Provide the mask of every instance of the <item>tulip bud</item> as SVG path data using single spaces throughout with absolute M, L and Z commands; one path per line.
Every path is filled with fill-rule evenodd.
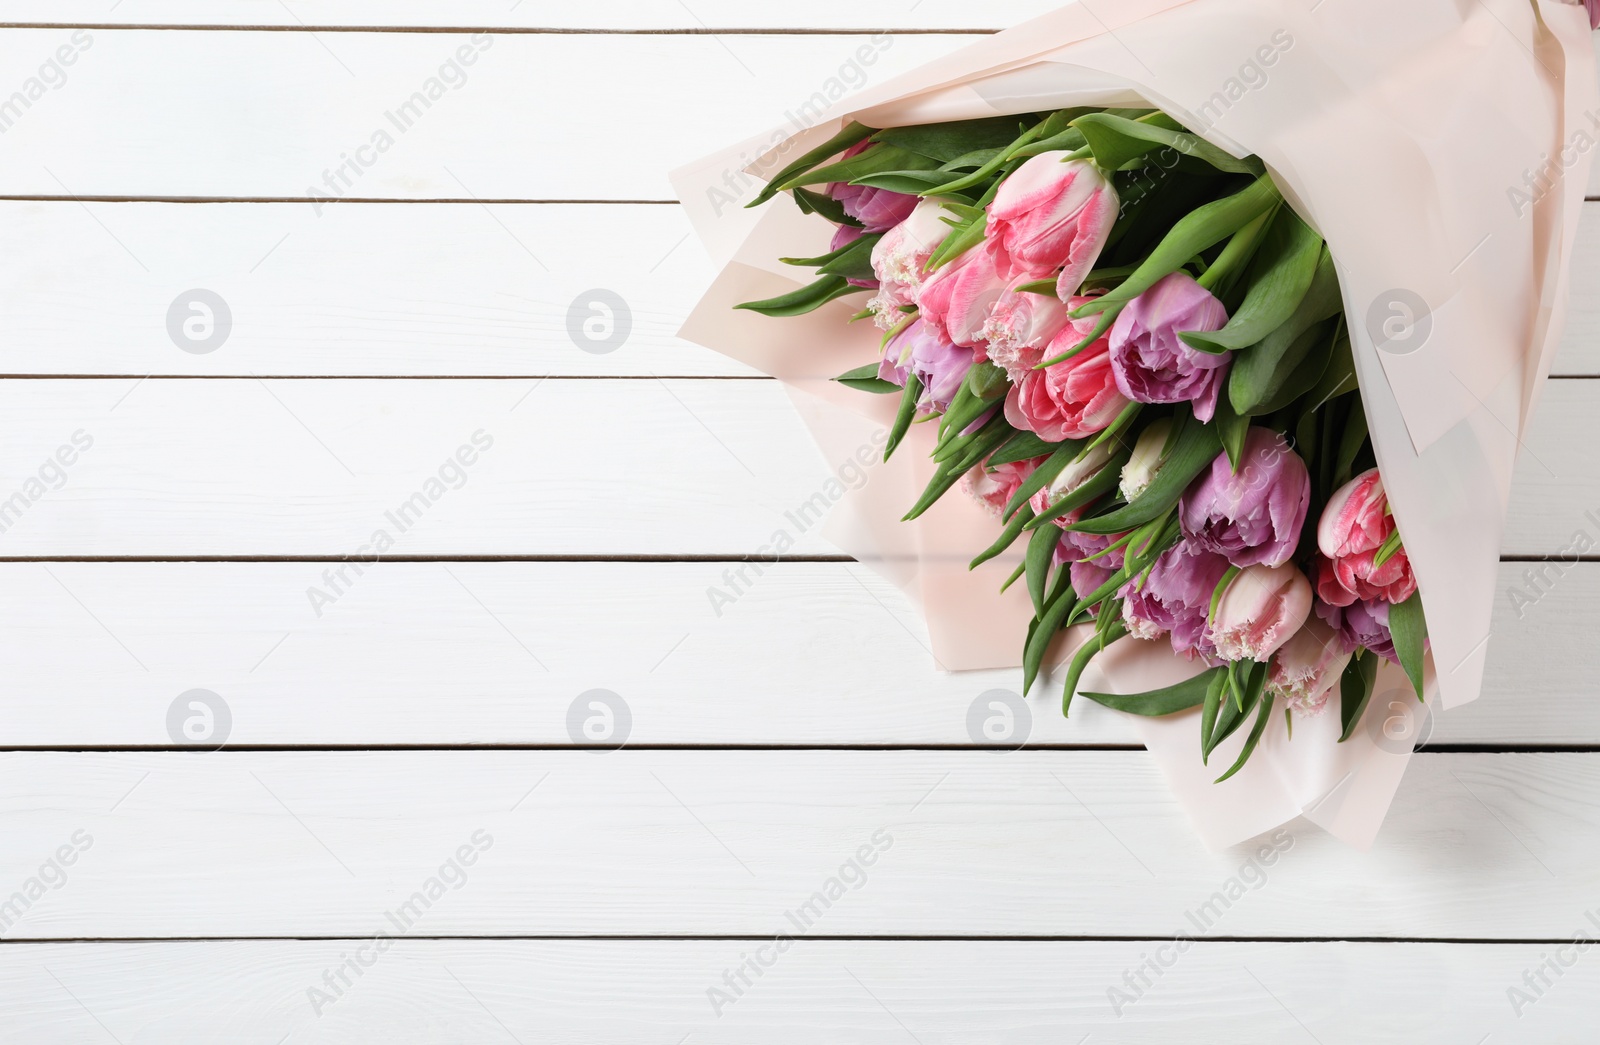
M 1391 603 L 1405 602 L 1417 588 L 1406 550 L 1398 548 L 1380 564 L 1377 560 L 1380 549 L 1397 531 L 1379 473 L 1375 467 L 1355 477 L 1332 495 L 1317 525 L 1317 544 L 1323 556 L 1317 578 L 1318 595 L 1334 606 L 1347 606 L 1358 600 L 1376 599 Z
M 943 218 L 952 215 L 939 201 L 928 199 L 919 202 L 906 219 L 885 232 L 872 251 L 872 266 L 880 281 L 886 284 L 893 283 L 914 289 L 923 283 L 927 262 L 953 228 Z
M 1099 256 L 1109 236 L 1121 204 L 1108 176 L 1088 160 L 1065 160 L 1069 153 L 1051 150 L 1029 159 L 1001 183 L 989 208 L 987 231 L 1023 274 L 1037 280 L 1062 270 L 1058 279 L 1058 296 L 1064 299 L 1076 293 Z
M 1208 633 L 1219 657 L 1230 661 L 1250 659 L 1263 663 L 1304 625 L 1311 612 L 1312 594 L 1310 583 L 1297 567 L 1286 564 L 1278 566 L 1252 565 L 1239 572 L 1228 585 L 1208 626 Z
M 1251 427 L 1246 434 L 1236 472 L 1225 453 L 1218 454 L 1209 470 L 1185 492 L 1180 503 L 1180 520 L 1186 538 L 1227 557 L 1234 566 L 1244 567 L 1257 564 L 1278 565 L 1288 561 L 1296 550 L 1310 502 L 1310 481 L 1308 469 L 1281 434 L 1267 428 Z
M 995 253 L 986 244 L 970 249 L 939 268 L 923 284 L 915 295 L 922 317 L 952 343 L 973 348 L 982 341 L 982 332 L 995 303 L 1008 287 L 1000 274 Z
M 1126 305 L 1114 322 L 1110 332 L 1112 360 L 1119 388 L 1126 397 L 1136 402 L 1165 404 L 1189 402 L 1197 419 L 1208 423 L 1213 417 L 1231 358 L 1230 353 L 1212 354 L 1191 348 L 1178 337 L 1180 332 L 1218 330 L 1229 320 L 1221 302 L 1185 272 L 1170 273 Z
M 1314 615 L 1278 650 L 1268 674 L 1266 685 L 1268 690 L 1285 701 L 1288 706 L 1305 715 L 1316 715 L 1324 710 L 1333 687 L 1340 679 L 1353 654 L 1341 635 Z
M 877 188 L 839 183 L 829 183 L 826 193 L 839 202 L 847 215 L 861 223 L 867 232 L 883 232 L 906 220 L 918 202 L 918 197 Z M 843 154 L 842 159 L 849 159 L 877 145 L 869 139 L 854 146 Z
M 1124 500 L 1130 503 L 1145 492 L 1166 459 L 1166 449 L 1172 426 L 1170 418 L 1162 418 L 1147 426 L 1139 437 L 1128 461 L 1123 467 L 1119 489 Z
M 1161 554 L 1142 583 L 1137 579 L 1131 580 L 1118 592 L 1124 599 L 1124 621 L 1133 637 L 1150 639 L 1169 632 L 1174 652 L 1191 657 L 1200 656 L 1214 663 L 1216 653 L 1206 629 L 1206 617 L 1215 589 L 1229 567 L 1226 559 L 1186 541 L 1181 541 Z

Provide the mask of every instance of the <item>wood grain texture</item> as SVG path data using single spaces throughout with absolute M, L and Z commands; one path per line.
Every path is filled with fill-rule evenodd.
M 717 36 L 246 32 L 20 29 L 0 35 L 0 67 L 16 70 L 19 85 L 65 50 L 72 66 L 46 74 L 57 85 L 9 117 L 0 158 L 0 195 L 155 197 L 361 197 L 385 199 L 670 199 L 665 172 L 784 123 L 819 98 L 886 79 L 951 52 L 977 37 L 955 35 Z M 437 79 L 436 99 L 400 109 Z
M 849 461 L 824 462 L 779 386 L 769 381 L 620 380 L 130 380 L 15 380 L 0 385 L 0 410 L 9 434 L 0 451 L 0 499 L 6 506 L 0 556 L 365 555 L 743 555 L 771 548 L 780 530 L 794 541 L 790 554 L 836 553 L 818 534 L 814 513 L 800 512 Z M 1550 381 L 1515 480 L 1503 551 L 1511 555 L 1552 555 L 1570 550 L 1578 533 L 1594 542 L 1600 514 L 1600 460 L 1588 451 L 1600 383 Z M 75 437 L 94 444 L 63 471 L 48 462 Z
M 0 346 L 0 374 L 387 375 L 749 376 L 755 372 L 674 336 L 714 273 L 678 207 L 667 205 L 555 205 L 379 204 L 325 208 L 319 215 L 303 204 L 223 204 L 0 202 L 0 230 L 9 241 L 31 244 L 27 252 L 0 252 L 0 303 L 11 333 Z M 1558 375 L 1600 375 L 1600 202 L 1587 205 L 1575 254 L 1568 329 L 1552 371 Z M 218 293 L 228 305 L 231 328 L 220 348 L 201 354 L 183 350 L 166 323 L 173 303 L 197 287 Z M 618 294 L 626 305 L 629 332 L 620 347 L 604 352 L 571 327 L 596 315 L 597 289 Z
M 925 1045 L 1196 1042 L 1268 1045 L 1402 1040 L 1430 1045 L 1487 1040 L 1569 1045 L 1586 1043 L 1600 972 L 1592 949 L 1517 1015 L 1506 992 L 1554 949 L 1539 945 L 1198 943 L 1180 957 L 1171 948 L 1159 954 L 1175 961 L 1118 1014 L 1106 995 L 1157 949 L 1144 941 L 1089 943 L 799 941 L 719 1012 L 706 996 L 761 942 L 506 942 L 401 940 L 379 957 L 370 944 L 359 954 L 373 962 L 317 1012 L 307 994 L 360 946 L 350 941 L 48 945 L 0 948 L 0 1017 L 19 1042 L 62 1045 L 115 1038 L 125 1045 L 195 1045 L 222 1040 L 251 1042 L 380 1040 L 405 1045 L 444 1041 L 650 1045 L 675 1042 L 875 1045 L 900 1041 Z
M 0 756 L 0 880 L 20 889 L 63 844 L 77 847 L 66 884 L 13 914 L 6 936 L 20 938 L 364 935 L 384 927 L 390 913 L 428 935 L 771 934 L 795 917 L 824 935 L 1168 936 L 1199 925 L 1216 935 L 1545 939 L 1572 934 L 1600 888 L 1593 843 L 1600 821 L 1600 754 L 1417 754 L 1373 852 L 1360 854 L 1303 822 L 1267 839 L 1279 852 L 1263 877 L 1258 843 L 1207 853 L 1145 752 L 740 751 L 623 751 L 75 754 L 11 753 Z M 465 845 L 479 850 L 462 887 L 401 910 Z M 801 909 L 817 890 L 836 894 L 812 913 Z
M 21 695 L 0 724 L 0 746 L 165 746 L 188 742 L 169 733 L 168 710 L 181 693 L 206 688 L 229 706 L 231 745 L 569 744 L 569 708 L 591 689 L 606 689 L 628 707 L 627 741 L 635 745 L 1128 744 L 1139 740 L 1127 721 L 1089 702 L 1077 702 L 1070 722 L 1059 715 L 1059 686 L 1043 681 L 1003 736 L 985 734 L 993 690 L 1019 691 L 1016 669 L 950 674 L 935 670 L 919 613 L 904 595 L 863 565 L 843 563 L 780 563 L 747 570 L 736 601 L 713 608 L 708 591 L 728 592 L 728 563 L 383 563 L 370 567 L 318 615 L 308 593 L 325 588 L 328 563 L 17 563 L 0 566 L 0 674 Z M 1505 563 L 1482 699 L 1419 725 L 1416 739 L 1432 743 L 1600 745 L 1600 707 L 1593 699 L 1592 637 L 1600 623 L 1600 564 L 1581 563 L 1539 581 L 1548 592 L 1527 605 L 1528 572 L 1543 564 Z

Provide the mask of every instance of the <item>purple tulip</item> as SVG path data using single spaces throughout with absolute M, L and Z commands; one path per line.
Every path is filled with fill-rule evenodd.
M 903 387 L 909 373 L 922 380 L 924 391 L 918 405 L 925 410 L 944 410 L 960 387 L 974 361 L 973 350 L 952 344 L 919 318 L 911 323 L 887 342 L 878 375 L 882 379 Z
M 1136 402 L 1167 404 L 1191 401 L 1195 417 L 1202 421 L 1211 421 L 1231 358 L 1229 353 L 1214 354 L 1191 349 L 1178 338 L 1179 332 L 1219 330 L 1229 318 L 1221 302 L 1184 272 L 1171 273 L 1126 305 L 1110 330 L 1111 361 L 1118 387 L 1124 396 Z
M 1242 568 L 1259 564 L 1278 567 L 1294 555 L 1309 507 L 1310 483 L 1307 467 L 1279 433 L 1266 428 L 1251 427 L 1245 437 L 1237 473 L 1233 470 L 1226 452 L 1219 454 L 1208 471 L 1184 493 L 1180 503 L 1180 519 L 1184 536 L 1196 545 L 1226 557 L 1231 564 Z
M 866 186 L 858 186 L 836 181 L 827 186 L 826 193 L 841 204 L 846 214 L 860 222 L 869 233 L 884 232 L 904 221 L 919 203 L 919 197 Z M 849 159 L 863 152 L 874 144 L 869 140 L 858 144 L 844 153 L 842 159 Z
M 837 251 L 867 234 L 865 229 L 841 224 L 836 230 L 830 245 L 830 252 Z M 877 289 L 880 285 L 877 279 L 860 279 L 847 277 L 847 281 L 850 285 L 866 289 Z
M 1338 634 L 1346 650 L 1354 650 L 1359 645 L 1392 662 L 1399 663 L 1389 628 L 1389 604 L 1379 600 L 1359 600 L 1346 607 L 1333 606 L 1317 598 L 1314 604 L 1314 613 Z
M 1600 0 L 1585 0 L 1585 4 L 1591 25 L 1591 29 L 1600 29 Z
M 1065 531 L 1055 555 L 1056 563 L 1070 563 L 1070 581 L 1074 592 L 1080 599 L 1087 597 L 1102 586 L 1125 564 L 1125 549 L 1120 547 L 1104 554 L 1098 554 L 1119 540 L 1122 535 L 1102 535 Z
M 1216 651 L 1205 634 L 1211 599 L 1229 564 L 1225 558 L 1185 541 L 1181 541 L 1159 557 L 1141 587 L 1136 580 L 1130 580 L 1119 592 L 1125 600 L 1123 616 L 1131 634 L 1142 639 L 1152 639 L 1169 632 L 1174 652 L 1215 662 Z

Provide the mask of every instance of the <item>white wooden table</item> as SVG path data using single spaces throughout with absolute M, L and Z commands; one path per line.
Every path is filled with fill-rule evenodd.
M 0 16 L 0 680 L 0 1041 L 36 1043 L 723 1043 L 1591 1042 L 1600 1005 L 1600 951 L 1561 945 L 1600 932 L 1600 701 L 1594 677 L 1600 563 L 1546 561 L 1600 535 L 1600 201 L 1586 217 L 1570 330 L 1516 480 L 1485 698 L 1431 724 L 1374 853 L 1354 854 L 1304 824 L 1276 836 L 1276 850 L 1206 853 L 1125 725 L 1089 706 L 1068 724 L 1042 693 L 1015 751 L 976 743 L 968 714 L 985 692 L 1019 685 L 1014 671 L 949 677 L 934 671 L 916 611 L 893 589 L 810 533 L 717 612 L 709 597 L 830 475 L 776 386 L 672 336 L 710 272 L 668 190 L 664 171 L 769 124 L 841 70 L 878 29 L 873 82 L 1051 7 L 1050 0 L 818 0 L 803 5 L 657 0 L 567 6 L 542 0 L 2 0 Z M 570 331 L 600 291 L 627 303 L 626 339 L 606 353 Z M 389 119 L 432 76 L 445 85 L 436 101 Z

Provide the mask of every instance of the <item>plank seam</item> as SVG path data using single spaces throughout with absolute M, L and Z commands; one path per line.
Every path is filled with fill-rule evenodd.
M 1192 937 L 1122 934 L 1049 935 L 911 934 L 858 935 L 806 933 L 805 939 L 813 941 L 875 943 L 1009 943 L 1042 944 L 1158 942 L 1189 939 L 1198 944 L 1385 944 L 1423 946 L 1556 946 L 1573 942 L 1571 937 L 1503 937 L 1307 936 L 1212 936 Z M 466 942 L 651 942 L 674 943 L 713 942 L 771 942 L 769 934 L 406 934 L 405 941 Z M 11 937 L 0 940 L 0 945 L 116 945 L 222 943 L 352 942 L 370 940 L 370 935 L 241 935 L 235 936 L 134 937 Z

